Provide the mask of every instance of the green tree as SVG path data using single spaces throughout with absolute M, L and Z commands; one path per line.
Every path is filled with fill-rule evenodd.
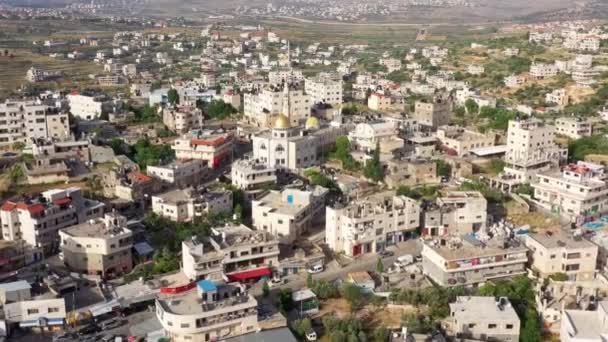
M 568 146 L 569 154 L 570 158 L 574 161 L 584 160 L 587 155 L 594 154 L 608 154 L 608 139 L 601 135 L 594 135 L 592 136 L 579 138 L 579 139 L 571 141 Z
M 364 168 L 363 172 L 365 177 L 372 180 L 376 182 L 382 181 L 384 178 L 384 170 L 382 165 L 380 161 L 380 148 L 378 143 L 375 150 L 374 150 L 372 158 L 367 161 Z
M 167 94 L 167 100 L 169 103 L 170 104 L 174 106 L 174 105 L 179 104 L 180 100 L 179 95 L 176 89 L 170 89 Z
M 447 163 L 443 160 L 439 159 L 435 161 L 436 165 L 436 170 L 437 176 L 449 178 L 451 175 L 451 165 Z
M 506 163 L 504 160 L 500 159 L 495 159 L 491 160 L 489 169 L 493 174 L 497 174 L 501 173 L 506 165 Z
M 212 100 L 211 102 L 207 103 L 204 102 L 201 109 L 204 111 L 209 118 L 214 119 L 222 120 L 231 115 L 238 113 L 238 110 L 236 109 L 230 104 L 225 103 L 223 100 Z
M 350 142 L 347 136 L 339 136 L 336 140 L 336 147 L 334 152 L 330 156 L 341 161 L 343 166 L 347 170 L 354 170 L 358 168 L 358 165 L 350 153 Z
M 467 113 L 472 114 L 477 114 L 479 111 L 479 105 L 472 99 L 467 99 L 465 102 L 465 106 Z
M 372 341 L 375 342 L 388 342 L 390 338 L 390 331 L 384 326 L 380 326 L 380 327 L 375 329 L 373 333 L 373 337 Z
M 166 273 L 174 271 L 179 269 L 179 261 L 176 254 L 172 252 L 167 248 L 163 248 L 160 252 L 157 252 L 154 256 L 153 260 L 154 262 L 153 271 L 158 274 Z
M 269 296 L 270 292 L 270 290 L 269 285 L 267 280 L 264 280 L 263 285 L 262 283 L 262 287 L 263 297 L 265 298 Z
M 12 144 L 12 149 L 15 151 L 21 151 L 26 147 L 25 143 L 21 142 L 16 142 Z
M 292 309 L 293 305 L 291 289 L 281 289 L 278 294 L 278 301 L 277 306 L 280 312 L 284 314 L 285 314 Z
M 17 183 L 21 180 L 25 178 L 25 172 L 24 172 L 22 164 L 15 164 L 9 168 L 9 178 L 12 183 Z
M 312 275 L 313 274 L 308 273 L 307 276 L 306 283 L 308 288 L 312 288 L 314 285 L 314 281 Z
M 381 274 L 384 273 L 384 265 L 381 258 L 378 258 L 376 266 L 376 269 L 377 273 Z
M 362 305 L 363 299 L 363 294 L 360 287 L 354 284 L 350 283 L 344 283 L 340 289 L 340 293 L 341 297 L 348 301 L 350 305 L 351 312 L 355 312 Z
M 539 318 L 534 308 L 531 307 L 526 310 L 523 328 L 520 335 L 520 341 L 525 342 L 538 342 L 542 341 L 542 330 L 540 325 Z
M 292 322 L 291 326 L 292 330 L 298 337 L 303 338 L 305 337 L 308 332 L 312 331 L 312 323 L 310 319 L 311 318 L 306 317 L 306 318 L 296 320 Z

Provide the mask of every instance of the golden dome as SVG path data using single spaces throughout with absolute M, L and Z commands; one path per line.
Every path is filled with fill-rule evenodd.
M 272 126 L 276 129 L 282 129 L 289 128 L 290 126 L 289 118 L 286 116 L 282 114 L 279 114 L 275 120 L 274 122 L 274 126 Z
M 320 123 L 318 119 L 315 117 L 311 116 L 306 120 L 305 124 L 305 128 L 308 129 L 316 129 L 320 127 Z

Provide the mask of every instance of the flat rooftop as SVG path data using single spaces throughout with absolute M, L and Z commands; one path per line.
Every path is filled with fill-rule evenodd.
M 457 319 L 462 322 L 482 320 L 483 321 L 519 321 L 519 318 L 508 299 L 504 298 L 499 298 L 498 300 L 494 297 L 470 296 L 459 296 L 454 303 L 449 304 L 451 310 L 456 318 Z
M 180 295 L 166 295 L 160 294 L 158 300 L 166 311 L 179 315 L 195 315 L 240 305 L 256 307 L 258 302 L 252 297 L 242 291 L 240 285 L 236 284 L 215 284 L 219 298 L 223 298 L 225 293 L 229 293 L 229 297 L 213 303 L 204 303 L 199 293 L 198 286 Z M 235 295 L 236 291 L 241 291 L 240 294 Z
M 246 226 L 241 224 L 242 225 L 231 225 L 219 228 L 213 228 L 218 234 L 213 237 L 222 249 L 226 248 L 237 247 L 243 245 L 252 245 L 265 244 L 266 242 L 273 241 L 274 237 L 270 234 L 264 231 L 256 231 L 251 229 Z
M 111 237 L 122 235 L 129 235 L 132 233 L 129 229 L 121 227 L 110 227 L 109 229 L 103 219 L 96 219 L 62 229 L 61 231 L 71 236 L 76 237 L 102 238 Z
M 529 250 L 524 245 L 517 245 L 509 246 L 506 248 L 499 247 L 498 241 L 489 241 L 492 243 L 486 244 L 482 244 L 480 241 L 479 244 L 474 244 L 464 239 L 458 244 L 451 244 L 449 243 L 444 246 L 425 243 L 425 245 L 433 250 L 446 260 L 459 260 L 482 257 L 491 256 L 510 254 L 524 253 Z M 527 261 L 527 257 L 524 257 L 525 261 Z
M 587 248 L 596 246 L 596 245 L 582 237 L 575 237 L 564 232 L 556 231 L 558 232 L 552 233 L 550 232 L 529 234 L 527 238 L 532 239 L 536 241 L 546 248 Z

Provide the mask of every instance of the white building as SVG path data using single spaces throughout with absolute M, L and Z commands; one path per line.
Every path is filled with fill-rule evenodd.
M 424 219 L 422 232 L 422 236 L 441 236 L 454 235 L 459 236 L 474 233 L 486 229 L 487 221 L 487 201 L 481 193 L 476 191 L 450 191 L 436 199 L 435 203 L 429 203 L 423 215 Z
M 83 120 L 92 120 L 99 117 L 103 112 L 108 111 L 107 106 L 107 102 L 101 97 L 90 96 L 82 95 L 75 93 L 66 95 L 68 100 L 71 114 Z
M 467 339 L 510 342 L 519 342 L 520 320 L 508 298 L 504 297 L 496 298 L 492 297 L 470 296 L 459 296 L 454 303 L 450 303 L 450 315 L 448 322 L 450 332 L 455 335 L 457 339 Z
M 495 142 L 495 135 L 490 133 L 486 134 L 473 131 L 457 126 L 441 126 L 437 129 L 436 136 L 437 138 L 448 153 L 453 152 L 459 156 L 464 156 L 470 154 L 473 150 L 481 148 L 494 146 Z
M 518 75 L 512 75 L 505 77 L 503 81 L 506 87 L 510 88 L 517 87 L 523 85 L 526 81 L 527 80 L 523 77 Z
M 483 65 L 469 65 L 467 68 L 467 73 L 468 73 L 472 75 L 482 75 L 485 71 L 485 69 Z
M 177 160 L 189 160 L 194 159 L 203 161 L 208 168 L 216 168 L 232 161 L 233 148 L 234 138 L 232 134 L 228 133 L 217 134 L 202 132 L 196 132 L 187 134 L 175 139 L 171 148 L 175 151 Z
M 254 297 L 248 294 L 245 286 L 237 283 L 220 283 L 207 280 L 202 280 L 196 283 L 196 287 L 176 295 L 165 294 L 160 296 L 156 301 L 156 316 L 170 339 L 176 342 L 203 342 L 231 338 L 259 330 L 258 319 L 257 302 Z
M 402 66 L 401 60 L 394 58 L 383 58 L 379 60 L 379 64 L 384 66 L 387 68 L 387 72 L 390 73 L 392 72 L 401 70 Z
M 45 252 L 55 251 L 59 245 L 59 239 L 58 230 L 102 216 L 104 207 L 103 203 L 84 198 L 80 189 L 75 187 L 66 189 L 55 189 L 46 191 L 34 198 L 25 198 L 19 201 L 7 200 L 0 209 L 0 220 L 2 224 L 2 231 L 3 239 L 13 241 L 22 240 L 33 246 L 43 247 Z
M 25 143 L 37 138 L 52 138 L 60 140 L 66 139 L 70 136 L 69 121 L 68 114 L 60 112 L 53 108 L 43 104 L 31 101 L 7 101 L 0 104 L 0 145 L 11 145 L 17 142 Z
M 569 103 L 569 99 L 568 95 L 565 90 L 566 89 L 560 88 L 562 89 L 556 89 L 551 92 L 546 94 L 545 97 L 545 102 L 549 103 L 550 104 L 554 104 L 561 108 L 565 107 Z
M 252 201 L 252 216 L 253 226 L 258 230 L 262 230 L 270 233 L 275 236 L 283 243 L 289 244 L 293 242 L 311 227 L 314 222 L 322 221 L 325 200 L 328 190 L 321 187 L 315 187 L 310 190 L 301 190 L 288 188 L 282 191 L 271 191 L 263 197 L 257 200 Z
M 260 188 L 269 185 L 276 184 L 277 178 L 276 173 L 276 169 L 267 165 L 254 160 L 241 159 L 234 162 L 231 167 L 231 181 L 234 186 L 240 189 L 245 190 L 259 189 Z
M 353 147 L 359 150 L 369 152 L 374 151 L 379 145 L 381 152 L 388 152 L 403 147 L 404 143 L 403 139 L 398 137 L 398 123 L 394 121 L 388 121 L 384 122 L 359 123 L 354 127 L 356 128 L 347 135 Z
M 192 160 L 174 161 L 169 164 L 153 166 L 149 166 L 145 169 L 148 175 L 158 179 L 165 183 L 173 185 L 180 188 L 192 186 L 195 186 L 202 182 L 209 172 L 209 170 L 203 160 L 195 159 Z
M 372 195 L 368 197 L 350 202 L 347 206 L 326 207 L 326 241 L 329 247 L 336 253 L 344 253 L 349 256 L 355 256 L 382 251 L 388 245 L 403 241 L 420 226 L 420 204 L 414 200 L 404 196 L 398 196 L 392 191 Z
M 315 78 L 307 78 L 305 81 L 305 92 L 310 95 L 312 103 L 323 103 L 328 104 L 337 109 L 342 104 L 343 98 L 343 88 L 341 79 L 336 80 L 328 77 L 317 77 Z
M 595 311 L 577 310 L 563 310 L 560 332 L 560 341 L 565 342 L 603 342 L 608 334 L 608 301 L 599 302 Z
M 505 157 L 506 165 L 503 172 L 496 178 L 492 180 L 494 184 L 508 191 L 519 184 L 532 182 L 538 173 L 545 172 L 557 168 L 561 161 L 566 159 L 567 155 L 567 150 L 559 147 L 554 141 L 555 130 L 553 126 L 548 125 L 537 119 L 530 119 L 526 120 L 510 120 L 507 135 L 507 151 Z
M 290 125 L 295 126 L 303 123 L 310 115 L 311 107 L 313 103 L 309 95 L 298 89 L 294 89 L 287 85 L 281 90 L 274 88 L 265 88 L 256 94 L 244 94 L 244 114 L 248 123 L 261 127 L 271 127 L 273 123 L 280 114 L 284 115 L 290 118 Z
M 199 192 L 192 188 L 172 190 L 161 194 L 152 196 L 152 211 L 158 215 L 169 219 L 176 222 L 185 222 L 190 221 L 205 214 L 212 214 L 228 213 L 232 211 L 233 205 L 232 191 L 222 190 L 216 191 L 212 190 Z
M 187 107 L 183 106 L 174 109 L 166 108 L 163 111 L 163 124 L 170 130 L 179 134 L 186 133 L 194 129 L 199 129 L 203 127 L 204 117 L 202 110 L 195 107 Z
M 538 181 L 531 184 L 535 191 L 534 196 L 540 205 L 553 212 L 558 214 L 572 222 L 577 222 L 582 223 L 585 219 L 602 214 L 608 211 L 608 187 L 606 183 L 606 177 L 605 168 L 600 165 L 580 161 L 576 164 L 572 164 L 565 166 L 561 172 L 557 171 L 548 173 L 541 173 L 537 175 Z
M 530 67 L 530 76 L 535 78 L 538 79 L 543 79 L 557 75 L 558 71 L 557 67 L 553 64 L 549 64 L 533 62 L 531 66 Z
M 591 136 L 593 131 L 592 123 L 587 119 L 579 117 L 564 117 L 558 118 L 555 122 L 556 134 L 564 135 L 572 139 L 579 139 L 587 136 Z

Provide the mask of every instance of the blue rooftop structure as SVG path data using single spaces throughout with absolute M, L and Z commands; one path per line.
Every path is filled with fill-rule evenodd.
M 207 280 L 202 280 L 198 282 L 197 281 L 197 286 L 204 292 L 216 292 L 217 290 L 217 288 L 213 281 Z

